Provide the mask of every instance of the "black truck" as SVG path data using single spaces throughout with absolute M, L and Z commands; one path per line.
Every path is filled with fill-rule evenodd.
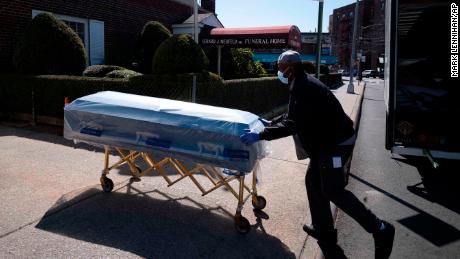
M 386 138 L 386 148 L 392 152 L 403 155 L 428 157 L 436 168 L 438 159 L 443 160 L 460 159 L 460 81 L 455 75 L 455 57 L 455 18 L 455 7 L 459 5 L 459 1 L 431 0 L 387 0 L 386 4 L 385 63 Z

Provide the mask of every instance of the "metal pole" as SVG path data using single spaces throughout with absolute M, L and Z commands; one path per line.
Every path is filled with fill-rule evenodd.
M 198 29 L 197 22 L 198 10 L 198 6 L 197 1 L 199 0 L 193 0 L 194 4 L 193 2 L 194 8 L 194 39 L 197 44 L 198 42 Z
M 217 70 L 219 77 L 221 74 L 221 51 L 223 46 L 222 45 L 218 45 L 217 47 L 218 49 L 218 53 L 217 66 Z
M 316 69 L 316 76 L 319 80 L 320 76 L 321 54 L 321 44 L 322 28 L 322 24 L 323 10 L 324 0 L 319 0 L 318 17 L 318 24 L 317 43 L 316 63 L 317 68 Z
M 350 60 L 350 79 L 349 84 L 347 89 L 347 93 L 354 93 L 353 73 L 354 64 L 356 59 L 356 38 L 358 23 L 358 22 L 359 0 L 356 0 L 354 16 L 353 34 L 352 43 L 352 48 Z
M 192 96 L 191 98 L 193 103 L 197 102 L 196 101 L 196 97 L 197 83 L 197 78 L 196 74 L 193 74 L 192 90 Z

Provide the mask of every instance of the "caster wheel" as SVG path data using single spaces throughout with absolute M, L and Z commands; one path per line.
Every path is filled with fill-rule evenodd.
M 257 209 L 261 210 L 265 208 L 266 206 L 266 199 L 262 196 L 256 196 L 256 201 L 252 200 L 252 204 L 255 209 Z
M 235 218 L 235 222 L 234 226 L 238 233 L 243 234 L 245 234 L 249 232 L 251 227 L 249 221 L 245 218 L 241 216 L 239 218 Z
M 114 184 L 112 180 L 106 177 L 104 177 L 104 184 L 101 184 L 102 188 L 104 192 L 109 193 L 113 190 L 114 186 Z

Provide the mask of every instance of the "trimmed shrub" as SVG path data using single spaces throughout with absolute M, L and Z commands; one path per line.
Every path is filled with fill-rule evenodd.
M 316 72 L 316 66 L 311 62 L 307 61 L 303 61 L 302 64 L 303 67 L 305 72 L 309 74 L 315 74 Z
M 113 78 L 129 78 L 134 76 L 138 76 L 142 75 L 142 74 L 132 70 L 127 69 L 123 69 L 121 70 L 115 70 L 108 73 L 107 73 L 106 77 Z
M 83 76 L 92 77 L 104 77 L 109 73 L 113 71 L 119 70 L 123 70 L 127 69 L 119 66 L 109 65 L 94 65 L 86 68 L 83 73 Z
M 232 48 L 229 50 L 223 52 L 222 65 L 222 74 L 225 79 L 232 79 L 251 78 L 258 77 L 258 75 L 263 75 L 268 74 L 260 62 L 253 62 L 253 53 L 251 49 L 247 48 Z
M 176 74 L 196 72 L 201 72 L 207 69 L 209 61 L 201 47 L 188 35 L 183 34 L 181 35 L 176 35 L 162 42 L 156 52 L 153 61 L 152 68 L 153 74 Z
M 9 86 L 0 88 L 0 107 L 3 114 L 19 113 L 31 114 L 33 106 L 37 116 L 47 116 L 59 118 L 63 116 L 64 97 L 68 97 L 72 101 L 77 98 L 94 93 L 107 90 L 186 101 L 190 101 L 192 85 L 192 74 L 182 74 L 176 75 L 167 74 L 163 75 L 144 75 L 121 79 L 68 76 L 29 76 L 7 75 L 0 77 L 0 85 Z M 244 79 L 223 81 L 217 75 L 208 72 L 197 74 L 197 103 L 233 108 L 252 112 L 256 114 L 261 114 L 288 103 L 288 88 L 280 83 L 276 77 L 266 78 Z
M 150 21 L 145 24 L 141 32 L 139 40 L 138 58 L 139 62 L 139 70 L 144 73 L 151 73 L 152 69 L 152 61 L 155 53 L 160 44 L 165 40 L 172 36 L 171 32 L 162 24 L 156 21 Z
M 328 75 L 330 73 L 329 68 L 327 65 L 323 64 L 321 64 L 320 67 L 320 74 L 324 74 Z
M 331 89 L 336 89 L 341 86 L 343 85 L 342 76 L 341 74 L 337 73 L 332 73 L 330 74 L 321 74 L 320 77 L 320 81 L 321 81 L 327 86 Z
M 81 75 L 86 66 L 86 54 L 82 41 L 74 31 L 63 22 L 58 20 L 52 15 L 48 13 L 43 13 L 36 16 L 32 21 L 26 30 L 16 50 L 14 57 L 14 63 L 18 71 L 25 74 L 50 74 Z
M 31 113 L 33 106 L 37 116 L 46 116 L 62 118 L 63 114 L 64 97 L 68 97 L 71 101 L 77 98 L 94 93 L 108 90 L 150 96 L 187 101 L 191 101 L 192 74 L 167 75 L 142 75 L 119 79 L 119 78 L 106 78 L 74 76 L 53 75 L 35 76 L 11 75 L 1 75 L 0 80 L 0 111 L 7 114 L 14 113 Z M 222 81 L 217 75 L 210 73 L 203 73 L 197 75 L 198 94 L 201 90 L 205 96 L 216 91 L 211 90 L 202 90 L 203 87 L 222 87 Z M 203 99 L 203 104 L 207 101 Z

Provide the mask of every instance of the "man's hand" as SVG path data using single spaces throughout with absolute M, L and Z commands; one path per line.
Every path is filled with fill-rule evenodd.
M 271 125 L 271 121 L 267 120 L 263 118 L 259 117 L 259 122 L 260 120 L 265 127 L 266 127 Z
M 249 132 L 245 133 L 240 136 L 240 140 L 247 145 L 250 145 L 260 140 L 259 135 L 259 133 L 253 132 Z

